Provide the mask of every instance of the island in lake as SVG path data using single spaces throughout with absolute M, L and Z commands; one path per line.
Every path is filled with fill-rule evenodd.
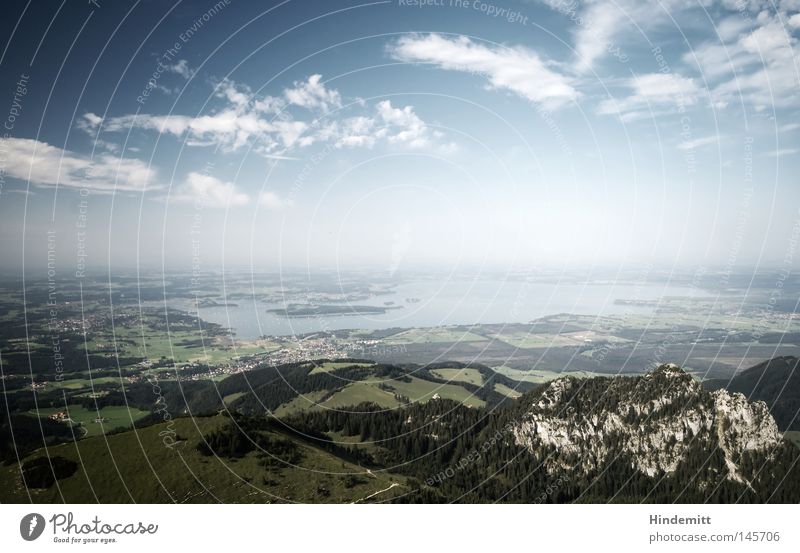
M 319 305 L 297 304 L 289 304 L 285 308 L 271 309 L 268 312 L 284 317 L 291 318 L 299 318 L 320 316 L 341 315 L 366 315 L 383 314 L 393 309 L 399 309 L 402 307 L 382 306 L 352 305 Z

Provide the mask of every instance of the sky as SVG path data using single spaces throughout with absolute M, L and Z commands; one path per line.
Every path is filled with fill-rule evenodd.
M 800 217 L 800 46 L 800 1 L 666 0 L 441 0 L 245 2 L 241 1 L 7 2 L 2 23 L 0 177 L 0 249 L 6 273 L 57 265 L 60 274 L 133 268 L 201 271 L 247 267 L 264 272 L 296 268 L 373 268 L 391 273 L 419 268 L 456 269 L 475 267 L 522 270 L 543 266 L 796 267 Z

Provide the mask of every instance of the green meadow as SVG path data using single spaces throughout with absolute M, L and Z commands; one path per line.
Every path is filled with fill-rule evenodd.
M 46 489 L 26 489 L 22 482 L 18 463 L 0 466 L 0 502 L 36 503 L 208 503 L 212 502 L 243 503 L 324 502 L 343 503 L 367 501 L 384 501 L 409 490 L 404 477 L 377 471 L 369 471 L 334 455 L 299 441 L 294 441 L 303 458 L 294 465 L 279 462 L 266 468 L 262 458 L 270 452 L 251 452 L 238 459 L 202 455 L 196 448 L 206 434 L 231 424 L 228 418 L 220 415 L 211 417 L 177 418 L 171 426 L 165 423 L 104 437 L 96 436 L 34 452 L 27 460 L 43 456 L 62 457 L 78 464 L 77 472 Z M 271 438 L 283 440 L 288 438 L 272 432 L 266 432 Z M 163 436 L 169 436 L 175 440 L 165 442 Z

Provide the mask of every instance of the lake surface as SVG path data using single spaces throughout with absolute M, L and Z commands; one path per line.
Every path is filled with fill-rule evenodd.
M 654 306 L 615 305 L 615 300 L 656 300 L 672 296 L 708 297 L 706 292 L 693 288 L 661 284 L 616 284 L 608 283 L 586 284 L 535 283 L 516 281 L 484 280 L 448 280 L 442 279 L 400 283 L 392 293 L 352 303 L 359 306 L 400 307 L 380 314 L 338 315 L 288 318 L 273 314 L 268 310 L 286 307 L 284 303 L 270 303 L 252 299 L 229 300 L 236 305 L 201 307 L 199 313 L 202 319 L 232 329 L 238 338 L 250 339 L 265 335 L 292 335 L 329 330 L 352 329 L 382 329 L 396 327 L 430 327 L 448 325 L 503 323 L 524 323 L 544 316 L 566 313 L 595 316 L 634 313 L 648 314 L 653 312 Z M 194 302 L 184 299 L 174 299 L 167 302 L 170 307 L 195 312 Z

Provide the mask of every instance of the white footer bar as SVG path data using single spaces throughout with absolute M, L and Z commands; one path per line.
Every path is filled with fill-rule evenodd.
M 163 551 L 240 551 L 257 546 L 266 551 L 322 551 L 326 553 L 440 551 L 488 552 L 514 548 L 519 551 L 577 550 L 583 546 L 588 551 L 666 551 L 692 549 L 706 551 L 800 551 L 800 506 L 748 505 L 478 505 L 332 505 L 0 505 L 0 541 L 3 551 L 105 551 L 122 552 Z

